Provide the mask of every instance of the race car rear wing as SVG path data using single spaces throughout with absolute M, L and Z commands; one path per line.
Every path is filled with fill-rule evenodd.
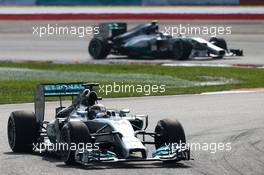
M 45 98 L 48 97 L 59 97 L 60 105 L 62 108 L 62 101 L 61 97 L 66 96 L 71 96 L 73 100 L 74 95 L 75 96 L 78 96 L 84 89 L 88 89 L 91 91 L 93 90 L 95 86 L 100 86 L 96 83 L 89 83 L 79 82 L 76 82 L 72 83 L 68 83 L 48 84 L 42 84 L 38 85 L 35 91 L 35 101 L 34 105 L 35 109 L 35 114 L 39 123 L 41 123 L 44 121 L 45 109 Z

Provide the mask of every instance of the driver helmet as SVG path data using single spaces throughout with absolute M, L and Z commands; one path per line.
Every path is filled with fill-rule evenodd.
M 105 118 L 107 115 L 107 111 L 105 106 L 101 104 L 96 104 L 92 106 L 91 106 L 89 111 L 91 118 Z

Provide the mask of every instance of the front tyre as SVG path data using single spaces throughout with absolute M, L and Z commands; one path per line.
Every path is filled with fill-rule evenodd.
M 7 130 L 8 138 L 9 145 L 13 152 L 32 152 L 33 150 L 33 143 L 37 142 L 38 130 L 38 125 L 37 123 L 35 114 L 32 112 L 19 111 L 11 112 L 8 122 Z
M 188 40 L 179 39 L 177 40 L 173 43 L 173 47 L 172 54 L 174 59 L 179 60 L 188 60 L 193 48 L 192 43 Z
M 188 60 L 192 51 L 193 47 L 193 46 L 191 42 L 192 41 L 187 40 L 183 40 L 183 54 L 181 58 L 179 59 L 182 60 Z
M 155 131 L 156 135 L 154 139 L 155 139 L 155 145 L 156 149 L 166 145 L 178 143 L 176 144 L 185 143 L 186 143 L 185 133 L 183 128 L 179 121 L 175 119 L 164 119 L 159 121 L 158 121 Z
M 62 158 L 65 163 L 65 164 L 70 165 L 75 163 L 75 156 L 76 148 L 80 148 L 79 146 L 90 142 L 91 140 L 90 133 L 88 128 L 84 122 L 80 121 L 73 121 L 75 122 L 70 122 L 65 125 L 62 129 L 61 134 L 61 141 L 62 143 L 67 145 L 67 147 L 62 150 Z
M 172 45 L 172 57 L 177 60 L 181 59 L 183 55 L 184 50 L 183 46 L 184 47 L 183 41 L 180 39 L 175 41 L 174 42 Z
M 227 44 L 225 40 L 226 39 L 215 37 L 211 37 L 209 41 L 211 43 L 216 46 L 221 48 L 225 50 L 227 50 Z

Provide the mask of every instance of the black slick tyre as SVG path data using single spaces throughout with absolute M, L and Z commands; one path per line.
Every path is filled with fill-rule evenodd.
M 99 37 L 97 38 L 93 38 L 90 42 L 88 49 L 90 55 L 95 59 L 105 59 L 110 52 L 110 47 L 106 39 Z
M 11 112 L 8 122 L 7 130 L 8 138 L 9 145 L 13 152 L 32 152 L 33 150 L 33 143 L 37 142 L 38 130 L 38 125 L 37 123 L 35 114 L 32 112 L 19 111 Z
M 183 128 L 179 121 L 175 119 L 164 119 L 159 121 L 158 121 L 155 131 L 156 135 L 154 139 L 155 139 L 155 145 L 156 149 L 166 145 L 178 143 L 176 144 L 185 143 L 186 143 L 185 133 Z
M 61 133 L 61 142 L 68 145 L 68 146 L 61 150 L 62 156 L 63 161 L 68 165 L 71 165 L 75 163 L 75 152 L 77 151 L 72 148 L 77 148 L 81 145 L 83 145 L 90 142 L 91 139 L 89 130 L 85 123 L 81 121 L 74 121 L 68 123 L 63 126 Z
M 226 39 L 214 37 L 211 37 L 209 41 L 211 43 L 216 46 L 221 48 L 225 50 L 227 49 L 227 44 L 225 40 Z

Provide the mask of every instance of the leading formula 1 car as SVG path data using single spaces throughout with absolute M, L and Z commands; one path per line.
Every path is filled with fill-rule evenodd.
M 11 149 L 15 152 L 31 152 L 35 150 L 46 150 L 57 154 L 61 156 L 66 164 L 79 163 L 85 165 L 89 165 L 95 162 L 118 162 L 141 161 L 178 161 L 190 159 L 190 149 L 185 145 L 186 141 L 184 130 L 181 124 L 175 119 L 164 119 L 159 121 L 154 132 L 147 132 L 146 129 L 148 125 L 148 115 L 130 115 L 128 109 L 118 110 L 108 109 L 98 102 L 101 99 L 93 89 L 99 84 L 70 83 L 68 84 L 44 84 L 40 85 L 36 88 L 35 103 L 35 112 L 15 111 L 11 113 L 8 122 L 8 139 Z M 52 121 L 44 121 L 45 103 L 46 97 L 60 97 L 60 106 L 55 109 L 55 115 Z M 66 108 L 62 106 L 62 96 L 71 96 L 73 99 L 72 104 Z M 152 156 L 148 156 L 148 150 L 145 144 L 153 144 L 157 148 L 152 151 Z M 154 139 L 146 141 L 146 136 Z
M 228 49 L 226 41 L 222 38 L 213 37 L 208 41 L 202 38 L 198 37 L 182 36 L 183 35 L 176 36 L 176 37 L 159 32 L 159 27 L 155 21 L 151 23 L 143 24 L 139 25 L 134 28 L 127 30 L 127 23 L 101 23 L 98 25 L 99 29 L 99 34 L 94 35 L 93 39 L 89 42 L 88 50 L 91 56 L 95 59 L 102 59 L 106 58 L 109 54 L 118 55 L 122 55 L 127 56 L 133 58 L 160 58 L 171 59 L 184 60 L 195 57 L 205 57 L 222 58 L 225 56 L 243 56 L 243 50 L 237 49 Z

